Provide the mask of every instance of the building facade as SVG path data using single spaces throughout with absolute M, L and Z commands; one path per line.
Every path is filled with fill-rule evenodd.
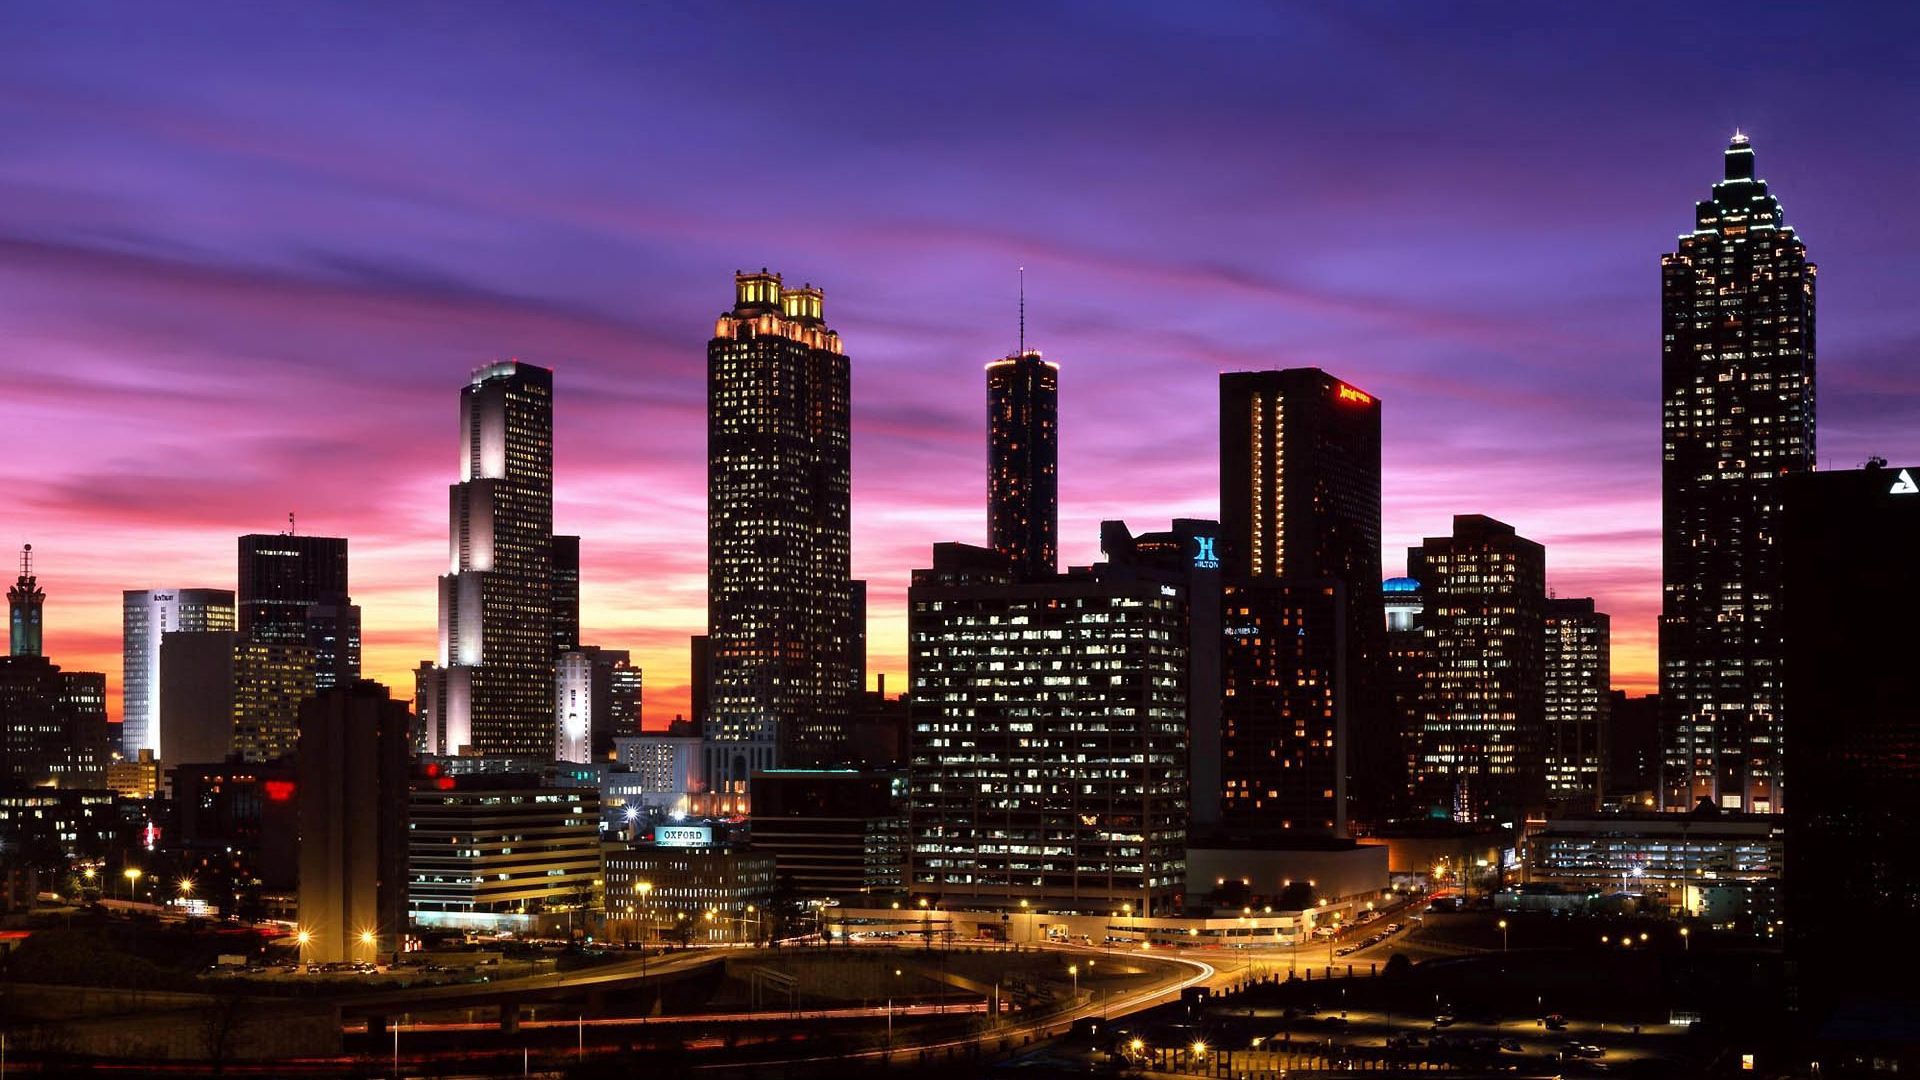
M 1221 825 L 1234 834 L 1310 834 L 1346 836 L 1348 816 L 1348 686 L 1348 594 L 1344 581 L 1288 578 L 1250 580 L 1227 585 L 1222 605 L 1223 647 L 1220 723 Z
M 657 845 L 610 846 L 605 856 L 605 892 L 609 935 L 617 940 L 716 943 L 766 940 L 772 929 L 767 908 L 776 893 L 776 862 L 772 853 L 726 843 L 661 844 Z
M 1765 181 L 1758 179 L 1750 140 L 1737 134 L 1724 156 L 1724 177 L 1696 208 L 1694 227 L 1662 261 L 1663 604 L 1660 625 L 1660 697 L 1665 718 L 1662 803 L 1669 809 L 1686 810 L 1703 798 L 1725 809 L 1776 813 L 1784 807 L 1780 760 L 1786 724 L 1783 708 L 1780 530 L 1781 478 L 1813 469 L 1815 448 L 1815 268 Z
M 816 764 L 838 758 L 854 679 L 850 538 L 850 386 L 848 361 L 838 335 L 824 323 L 822 291 L 814 287 L 786 288 L 777 273 L 736 273 L 734 306 L 720 317 L 708 349 L 708 693 L 706 733 L 713 752 L 707 770 L 716 784 L 744 789 L 753 770 L 778 766 Z
M 1116 910 L 1127 904 L 1143 914 L 1172 910 L 1182 887 L 1187 818 L 1186 596 L 1179 586 L 1096 568 L 1036 581 L 1022 581 L 1002 554 L 970 545 L 938 544 L 931 569 L 916 570 L 909 595 L 909 656 L 912 699 L 909 891 L 945 902 L 1010 909 L 1022 902 L 1056 910 Z
M 150 589 L 126 591 L 123 595 L 123 656 L 121 753 L 131 760 L 141 749 L 153 750 L 156 758 L 174 760 L 163 744 L 160 712 L 162 679 L 161 645 L 165 635 L 177 631 L 232 631 L 236 628 L 233 591 L 212 589 Z
M 554 664 L 556 672 L 554 750 L 556 760 L 573 762 L 606 761 L 613 757 L 617 738 L 639 734 L 641 725 L 642 671 L 632 664 L 629 651 L 586 646 L 559 653 Z
M 310 937 L 303 951 L 308 962 L 367 961 L 399 951 L 405 937 L 409 830 L 410 717 L 407 702 L 394 700 L 383 685 L 362 680 L 331 689 L 309 699 L 302 711 L 296 769 L 299 877 L 299 928 Z
M 1058 554 L 1058 365 L 1044 360 L 1038 351 L 1024 349 L 987 365 L 988 445 L 988 546 L 1006 556 L 1016 572 L 1033 578 L 1055 573 Z
M 904 893 L 907 827 L 907 784 L 904 772 L 837 770 L 780 770 L 754 776 L 751 836 L 755 849 L 772 854 L 781 890 L 802 901 L 838 900 L 860 907 L 900 899 Z
M 1426 659 L 1419 696 L 1412 791 L 1417 805 L 1462 822 L 1513 821 L 1545 801 L 1545 553 L 1542 545 L 1518 536 L 1511 525 L 1478 515 L 1456 515 L 1451 536 L 1429 538 L 1408 552 L 1409 575 L 1420 583 L 1424 605 L 1420 621 Z
M 533 916 L 552 910 L 585 907 L 592 899 L 602 869 L 598 793 L 594 788 L 545 786 L 539 777 L 516 773 L 473 773 L 452 775 L 429 764 L 426 775 L 416 778 L 409 802 L 409 912 L 414 921 L 427 925 L 498 929 L 530 926 Z
M 1863 990 L 1909 996 L 1911 963 L 1920 951 L 1905 933 L 1875 934 L 1870 964 L 1853 957 L 1861 926 L 1906 926 L 1920 911 L 1920 874 L 1910 850 L 1920 831 L 1920 699 L 1912 692 L 1912 659 L 1920 653 L 1920 629 L 1894 612 L 1920 585 L 1920 465 L 1892 469 L 1877 462 L 1872 468 L 1799 474 L 1783 483 L 1786 507 L 1782 526 L 1788 726 L 1785 759 L 1791 795 L 1785 810 L 1789 952 L 1807 976 L 1808 997 L 1822 1001 Z
M 1220 379 L 1220 497 L 1224 567 L 1228 583 L 1336 581 L 1343 586 L 1346 619 L 1343 699 L 1348 746 L 1342 749 L 1355 815 L 1371 824 L 1389 817 L 1398 805 L 1401 787 L 1398 741 L 1382 678 L 1384 631 L 1379 590 L 1381 578 L 1381 404 L 1377 398 L 1316 368 L 1226 373 Z M 1226 677 L 1248 685 L 1272 673 L 1257 669 L 1234 673 L 1230 663 L 1265 661 L 1255 650 L 1229 654 Z
M 439 579 L 440 650 L 436 667 L 423 669 L 419 699 L 426 705 L 425 742 L 427 753 L 546 757 L 552 753 L 554 663 L 552 555 L 553 379 L 550 370 L 514 361 L 505 361 L 478 368 L 461 392 L 461 480 L 450 488 L 450 571 Z
M 1606 739 L 1611 702 L 1610 667 L 1610 616 L 1596 610 L 1592 598 L 1549 598 L 1545 611 L 1545 704 L 1547 741 L 1546 762 L 1548 797 L 1556 802 L 1582 804 L 1592 810 L 1602 797 L 1607 769 Z
M 348 542 L 345 538 L 280 534 L 253 534 L 240 536 L 236 615 L 238 632 L 243 640 L 265 644 L 302 645 L 312 650 L 315 688 L 324 689 L 360 678 L 360 609 L 350 600 Z

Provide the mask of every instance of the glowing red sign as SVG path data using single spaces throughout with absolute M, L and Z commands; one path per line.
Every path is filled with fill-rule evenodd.
M 263 784 L 266 796 L 272 802 L 287 802 L 293 797 L 295 790 L 295 783 L 289 780 L 277 779 L 268 779 Z

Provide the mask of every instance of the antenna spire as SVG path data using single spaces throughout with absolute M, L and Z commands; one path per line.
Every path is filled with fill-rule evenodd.
M 30 543 L 23 546 L 20 558 L 20 577 L 27 578 L 32 578 L 32 546 Z
M 295 513 L 289 510 L 288 516 L 288 528 L 287 535 L 291 536 L 296 535 L 296 530 Z
M 1019 344 L 1018 355 L 1024 356 L 1026 352 L 1024 341 L 1025 337 L 1024 283 L 1024 266 L 1018 267 L 1019 275 Z

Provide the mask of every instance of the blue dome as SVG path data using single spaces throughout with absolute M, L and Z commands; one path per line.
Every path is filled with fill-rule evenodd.
M 1382 587 L 1383 592 L 1390 593 L 1413 593 L 1419 591 L 1420 585 L 1418 581 L 1409 577 L 1396 577 L 1384 580 Z

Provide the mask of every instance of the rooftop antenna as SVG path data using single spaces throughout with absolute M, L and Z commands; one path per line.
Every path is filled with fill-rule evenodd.
M 23 546 L 20 558 L 20 577 L 27 578 L 32 578 L 32 546 L 30 543 Z
M 1025 322 L 1024 307 L 1024 266 L 1018 267 L 1019 275 L 1019 349 L 1017 355 L 1024 356 L 1026 352 L 1024 341 Z
M 288 517 L 288 528 L 287 535 L 291 536 L 296 535 L 295 526 L 295 513 L 289 510 Z

